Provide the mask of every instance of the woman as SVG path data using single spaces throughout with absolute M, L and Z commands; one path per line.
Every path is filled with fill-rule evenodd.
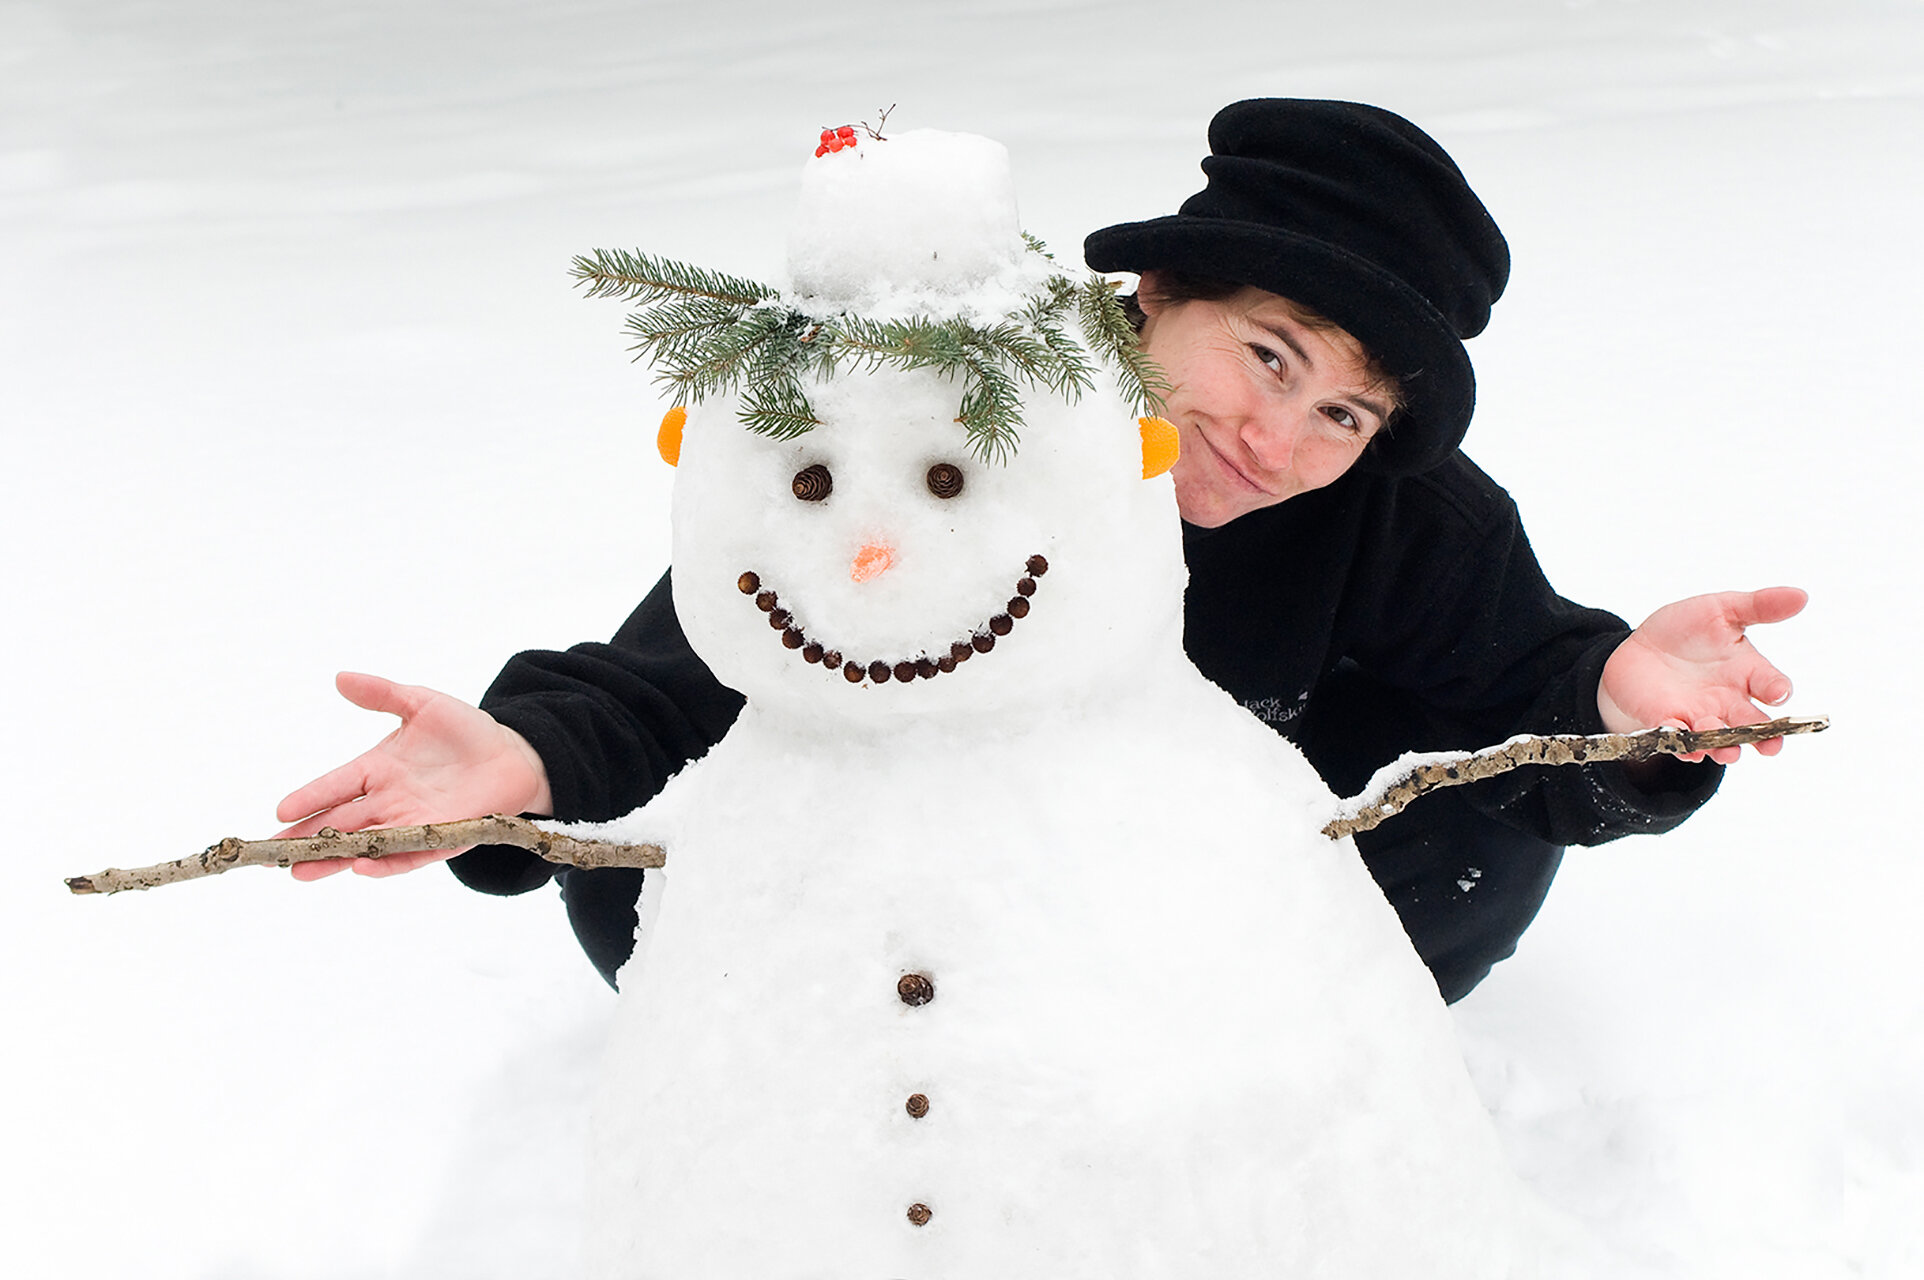
M 1454 164 L 1428 135 L 1389 111 L 1341 102 L 1255 100 L 1226 107 L 1211 124 L 1206 186 L 1173 216 L 1108 228 L 1089 237 L 1084 253 L 1097 270 L 1137 272 L 1140 337 L 1170 381 L 1166 413 L 1182 437 L 1174 478 L 1191 580 L 1185 603 L 1186 649 L 1201 670 L 1301 748 L 1337 793 L 1354 793 L 1377 766 L 1407 751 L 1483 746 L 1517 734 L 1753 723 L 1790 693 L 1790 682 L 1747 644 L 1744 628 L 1796 614 L 1805 596 L 1792 588 L 1698 597 L 1661 609 L 1637 629 L 1556 596 L 1537 567 L 1509 497 L 1457 450 L 1470 420 L 1475 383 L 1462 340 L 1481 332 L 1508 276 L 1508 246 Z M 742 705 L 687 648 L 666 575 L 611 642 L 516 656 L 476 709 L 437 692 L 344 674 L 339 688 L 358 705 L 401 715 L 402 728 L 368 753 L 289 796 L 279 808 L 292 833 L 445 820 L 504 810 L 590 821 L 616 817 L 646 801 L 676 769 L 721 738 Z M 1710 797 L 1734 748 L 1705 761 L 1522 771 L 1435 796 L 1357 840 L 1447 1000 L 1460 998 L 1509 953 L 1539 907 L 1565 846 L 1670 829 Z M 632 946 L 642 872 L 560 870 L 519 850 L 480 847 L 454 859 L 456 876 L 481 891 L 516 894 L 557 878 L 582 946 L 609 982 Z M 394 874 L 446 856 L 427 854 L 352 863 L 363 874 Z M 294 874 L 311 879 L 349 865 L 306 863 Z

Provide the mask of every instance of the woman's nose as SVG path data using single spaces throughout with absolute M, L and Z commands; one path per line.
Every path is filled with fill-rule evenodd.
M 1294 450 L 1301 437 L 1302 427 L 1296 415 L 1271 414 L 1264 418 L 1251 420 L 1244 425 L 1242 436 L 1245 444 L 1257 462 L 1266 470 L 1275 471 L 1287 470 L 1292 462 Z

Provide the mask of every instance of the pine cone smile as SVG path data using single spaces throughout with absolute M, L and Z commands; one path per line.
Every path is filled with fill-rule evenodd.
M 736 585 L 764 614 L 785 648 L 798 652 L 804 661 L 831 670 L 841 669 L 849 684 L 883 684 L 892 679 L 903 683 L 950 673 L 975 654 L 991 652 L 998 637 L 1009 635 L 1017 621 L 1028 615 L 1038 579 L 1048 571 L 1047 560 L 1038 553 L 1028 558 L 1024 575 L 1017 582 L 1003 612 L 994 615 L 975 628 L 966 639 L 952 642 L 945 653 L 933 657 L 928 650 L 909 658 L 861 660 L 809 636 L 790 611 L 782 606 L 776 591 L 765 587 L 759 575 L 752 570 L 741 573 Z

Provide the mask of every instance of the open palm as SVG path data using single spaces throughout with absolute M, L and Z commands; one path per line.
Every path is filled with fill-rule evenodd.
M 1618 733 L 1666 725 L 1698 730 L 1763 722 L 1769 717 L 1755 703 L 1776 706 L 1791 696 L 1791 680 L 1761 655 L 1745 636 L 1748 626 L 1785 620 L 1802 610 L 1808 595 L 1798 588 L 1779 587 L 1750 592 L 1724 592 L 1693 597 L 1659 608 L 1618 647 L 1604 667 L 1597 700 L 1607 729 Z M 1740 750 L 1731 746 L 1707 753 L 1719 763 L 1733 763 Z M 1757 744 L 1763 755 L 1781 750 L 1781 738 Z
M 526 741 L 477 707 L 426 687 L 400 685 L 373 675 L 341 673 L 335 681 L 340 692 L 358 707 L 401 716 L 401 725 L 370 750 L 291 793 L 277 807 L 277 819 L 292 824 L 279 833 L 283 837 L 309 836 L 327 826 L 343 832 L 464 819 L 495 813 L 543 812 L 550 806 L 544 768 Z M 349 868 L 374 876 L 397 874 L 452 857 L 457 849 L 364 858 L 298 863 L 291 869 L 297 879 L 314 880 Z

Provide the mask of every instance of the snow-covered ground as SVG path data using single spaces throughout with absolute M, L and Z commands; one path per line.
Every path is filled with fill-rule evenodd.
M 1794 582 L 1814 593 L 1808 613 L 1757 638 L 1800 682 L 1792 710 L 1832 715 L 1835 729 L 1734 769 L 1716 803 L 1673 836 L 1574 852 L 1523 950 L 1457 1010 L 1467 1054 L 1515 1158 L 1534 1183 L 1660 1272 L 1681 1276 L 1898 1277 L 1924 1273 L 1924 945 L 1909 922 L 1924 891 L 1902 725 L 1919 621 L 1918 415 L 1908 404 L 1924 272 L 1911 232 L 1924 179 L 1924 11 L 1915 2 L 1735 0 L 1185 5 L 1043 2 L 959 6 L 665 4 L 54 0 L 0 4 L 0 393 L 9 719 L 0 764 L 17 800 L 0 908 L 9 1050 L 0 1255 L 9 1274 L 152 1278 L 560 1277 L 569 1273 L 584 1093 L 611 998 L 576 952 L 553 894 L 498 901 L 461 891 L 444 873 L 302 885 L 261 870 L 113 900 L 69 898 L 61 876 L 183 855 L 225 834 L 269 834 L 277 798 L 386 730 L 333 695 L 331 673 L 352 666 L 475 696 L 509 652 L 609 634 L 666 560 L 668 474 L 652 454 L 659 399 L 621 351 L 618 306 L 580 301 L 565 274 L 575 251 L 635 245 L 762 275 L 778 264 L 791 190 L 817 130 L 899 103 L 894 123 L 984 131 L 1010 145 L 1028 228 L 1065 251 L 1102 223 L 1165 212 L 1198 185 L 1203 126 L 1217 105 L 1250 94 L 1353 97 L 1404 111 L 1448 145 L 1509 234 L 1518 266 L 1489 332 L 1472 344 L 1483 392 L 1470 452 L 1511 488 L 1559 588 L 1632 617 L 1692 591 Z

